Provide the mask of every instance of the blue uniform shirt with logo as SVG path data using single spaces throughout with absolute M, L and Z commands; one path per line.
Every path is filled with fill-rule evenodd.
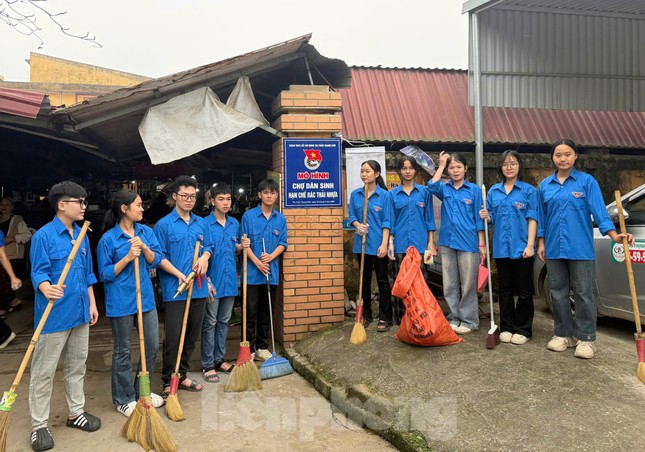
M 115 276 L 115 265 L 127 255 L 131 246 L 129 240 L 133 238 L 126 234 L 118 224 L 104 233 L 99 242 L 97 249 L 98 271 L 100 280 L 104 283 L 106 313 L 106 317 L 120 317 L 137 313 L 135 272 L 134 268 L 134 261 L 128 263 L 119 274 Z M 152 264 L 148 264 L 142 252 L 139 258 L 141 295 L 142 303 L 142 312 L 147 312 L 156 308 L 153 286 L 149 274 L 149 270 L 158 266 L 161 260 L 161 250 L 157 239 L 152 229 L 145 225 L 134 223 L 134 233 L 155 255 Z
M 494 226 L 493 235 L 493 258 L 504 258 L 517 259 L 521 258 L 528 242 L 528 220 L 538 220 L 537 191 L 533 186 L 522 181 L 517 180 L 508 195 L 503 183 L 494 184 L 489 191 L 486 201 L 487 210 Z
M 543 180 L 539 185 L 538 236 L 545 239 L 545 258 L 550 259 L 591 260 L 595 259 L 593 240 L 593 226 L 591 216 L 595 219 L 600 231 L 604 235 L 615 228 L 606 209 L 600 188 L 596 180 L 589 174 L 573 169 L 565 181 L 561 184 L 557 177 L 557 172 Z
M 57 284 L 79 233 L 81 229 L 77 224 L 73 225 L 73 239 L 67 228 L 56 216 L 51 222 L 45 225 L 33 235 L 30 249 L 31 271 L 31 278 L 35 293 L 34 325 L 38 325 L 49 301 L 38 288 L 41 283 L 48 281 L 53 285 Z M 65 281 L 64 296 L 54 302 L 53 307 L 42 331 L 43 334 L 65 331 L 86 323 L 90 322 L 90 304 L 88 288 L 98 281 L 93 271 L 89 239 L 85 236 L 78 250 Z
M 194 252 L 196 241 L 200 241 L 199 257 L 207 251 L 211 253 L 213 259 L 212 242 L 207 224 L 203 218 L 197 216 L 191 212 L 189 222 L 184 221 L 178 214 L 176 208 L 173 211 L 161 219 L 154 227 L 154 232 L 160 245 L 161 259 L 165 258 L 182 273 L 186 276 L 192 271 Z M 175 276 L 159 269 L 159 274 L 164 302 L 186 300 L 188 290 L 186 290 L 173 299 L 175 293 L 179 285 L 178 280 Z M 205 280 L 201 280 L 201 288 L 197 277 L 194 279 L 192 298 L 208 298 L 208 286 Z
M 383 229 L 392 229 L 394 220 L 392 199 L 390 193 L 386 190 L 377 185 L 375 191 L 368 197 L 368 205 L 367 224 L 369 225 L 368 232 L 366 236 L 365 254 L 370 255 L 376 255 L 383 238 Z M 349 215 L 349 222 L 351 225 L 354 221 L 363 222 L 364 199 L 364 186 L 353 191 L 350 196 Z M 361 254 L 362 238 L 359 234 L 355 234 L 353 253 Z
M 246 233 L 251 242 L 251 248 L 256 257 L 259 259 L 263 251 L 263 246 L 262 239 L 264 239 L 267 253 L 270 254 L 280 245 L 284 246 L 286 251 L 287 245 L 287 225 L 285 217 L 273 208 L 268 220 L 262 211 L 260 203 L 257 207 L 251 209 L 244 213 L 242 220 L 241 231 L 240 237 Z M 253 264 L 249 261 L 248 268 L 248 284 L 257 285 L 266 284 L 266 276 Z M 280 280 L 279 275 L 279 263 L 280 257 L 270 262 L 270 271 L 269 280 L 271 285 L 278 285 Z
M 394 253 L 405 253 L 409 246 L 414 246 L 419 253 L 423 254 L 427 247 L 428 243 L 428 232 L 436 230 L 432 200 L 432 196 L 426 187 L 415 183 L 409 195 L 404 191 L 402 184 L 389 191 L 393 201 L 394 213 L 394 225 L 391 232 L 394 234 Z
M 238 283 L 236 261 L 236 246 L 239 241 L 239 222 L 234 218 L 227 215 L 224 227 L 219 223 L 212 212 L 205 220 L 210 231 L 213 243 L 214 257 L 210 260 L 208 274 L 216 290 L 216 298 L 233 297 L 238 295 Z
M 467 181 L 458 189 L 455 189 L 452 180 L 447 183 L 438 182 L 430 182 L 428 186 L 429 192 L 442 201 L 441 214 L 441 223 L 439 235 L 439 245 L 462 251 L 479 253 L 478 244 L 479 246 L 478 231 L 484 231 L 484 221 L 479 217 L 479 212 L 483 206 L 483 200 L 481 190 L 478 186 Z

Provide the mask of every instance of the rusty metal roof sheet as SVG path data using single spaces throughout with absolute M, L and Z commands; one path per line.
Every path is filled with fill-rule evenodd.
M 340 90 L 343 97 L 343 137 L 350 140 L 422 142 L 437 143 L 474 143 L 473 109 L 468 104 L 468 74 L 465 70 L 392 69 L 352 67 L 352 88 Z M 484 143 L 489 144 L 514 144 L 547 145 L 563 137 L 571 138 L 583 147 L 624 148 L 645 148 L 645 112 L 619 112 L 486 107 L 483 109 L 484 125 Z
M 45 96 L 44 94 L 21 90 L 5 88 L 0 88 L 0 113 L 5 113 L 35 119 L 39 113 Z

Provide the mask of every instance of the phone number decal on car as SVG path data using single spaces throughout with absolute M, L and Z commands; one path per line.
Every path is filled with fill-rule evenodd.
M 632 263 L 637 264 L 645 264 L 645 240 L 636 240 L 634 246 L 630 247 L 629 250 Z M 612 242 L 612 262 L 624 262 L 625 260 L 624 247 L 622 243 Z

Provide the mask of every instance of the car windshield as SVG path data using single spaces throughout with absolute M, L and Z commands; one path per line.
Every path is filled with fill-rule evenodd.
M 627 224 L 632 225 L 645 225 L 645 196 L 644 196 L 634 202 L 629 204 L 626 209 L 629 213 L 629 217 L 626 222 Z

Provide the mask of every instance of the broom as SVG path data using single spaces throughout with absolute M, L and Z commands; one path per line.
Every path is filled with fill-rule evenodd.
M 17 397 L 16 389 L 19 385 L 27 365 L 29 361 L 50 313 L 56 300 L 50 299 L 34 333 L 16 376 L 9 391 L 5 391 L 0 402 L 0 451 L 4 452 L 6 449 L 6 445 L 8 430 L 9 415 L 11 408 Z M 56 285 L 60 287 L 63 285 L 68 274 L 76 254 L 83 241 L 90 224 L 90 221 L 85 221 L 80 231 Z
M 639 362 L 636 374 L 637 378 L 643 383 L 645 383 L 645 336 L 642 332 L 639 309 L 633 271 L 629 246 L 622 205 L 621 195 L 620 191 L 615 191 L 615 195 L 620 225 L 621 233 L 626 235 L 622 240 L 629 283 L 636 328 L 636 332 L 634 335 Z
M 267 272 L 266 277 L 267 292 L 269 305 L 270 324 L 271 328 L 272 351 L 273 349 L 272 357 L 264 362 L 260 369 L 260 375 L 262 380 L 284 376 L 293 373 L 293 369 L 288 360 L 277 355 L 275 351 L 274 330 L 272 314 L 271 291 L 270 286 L 269 275 Z M 263 237 L 262 241 L 264 254 L 266 252 L 265 241 Z
M 262 385 L 259 370 L 251 358 L 250 346 L 246 336 L 247 275 L 248 261 L 247 248 L 243 248 L 243 299 L 242 322 L 242 340 L 240 347 L 236 364 L 224 388 L 224 392 L 240 392 L 248 390 L 253 391 L 262 389 Z M 242 237 L 246 240 L 246 234 Z
M 484 220 L 484 226 L 486 250 L 486 257 L 488 270 L 488 288 L 490 308 L 490 329 L 489 329 L 486 341 L 486 348 L 491 349 L 500 344 L 500 331 L 494 320 L 494 309 L 493 304 L 492 283 L 490 259 L 490 251 L 488 231 L 488 220 Z M 486 192 L 485 185 L 482 185 L 482 191 L 483 205 L 486 206 Z
M 122 433 L 130 442 L 136 442 L 146 451 L 153 450 L 157 452 L 177 452 L 177 446 L 167 426 L 156 411 L 152 405 L 151 396 L 150 376 L 147 371 L 142 310 L 139 257 L 134 260 L 137 312 L 140 348 L 140 357 L 142 365 L 142 369 L 139 375 L 139 390 L 140 396 L 134 411 L 123 426 Z
M 362 322 L 363 312 L 363 305 L 362 288 L 364 268 L 364 264 L 366 241 L 366 237 L 365 233 L 362 237 L 359 282 L 359 293 L 357 302 L 355 322 L 350 338 L 350 343 L 356 345 L 365 343 L 367 339 L 365 328 Z M 367 221 L 368 203 L 368 187 L 365 183 L 364 190 L 363 221 L 365 225 Z
M 181 421 L 185 419 L 184 413 L 178 399 L 177 393 L 180 382 L 180 376 L 179 369 L 182 355 L 187 324 L 194 281 L 189 286 L 187 296 L 179 345 L 177 354 L 175 370 L 171 377 L 170 392 L 166 404 L 166 413 L 168 418 L 173 421 Z M 195 245 L 193 264 L 194 268 L 199 255 L 200 242 L 198 240 Z

